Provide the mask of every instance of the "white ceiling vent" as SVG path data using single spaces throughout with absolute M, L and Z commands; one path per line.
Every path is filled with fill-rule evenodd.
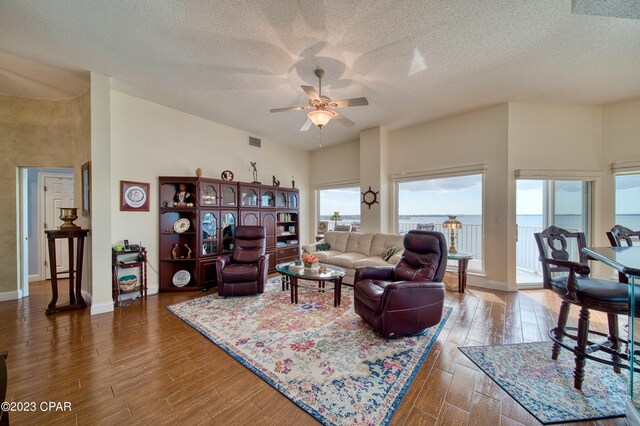
M 612 17 L 634 19 L 640 19 L 640 1 L 636 0 L 573 0 L 572 11 L 576 14 L 590 15 Z

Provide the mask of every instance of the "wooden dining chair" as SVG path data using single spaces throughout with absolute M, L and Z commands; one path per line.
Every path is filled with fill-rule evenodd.
M 614 281 L 591 278 L 586 255 L 581 252 L 587 243 L 583 232 L 571 232 L 555 226 L 551 226 L 543 231 L 534 234 L 539 251 L 543 275 L 543 286 L 557 294 L 562 299 L 557 325 L 548 332 L 553 342 L 552 359 L 557 360 L 561 347 L 575 353 L 574 388 L 582 389 L 586 360 L 589 359 L 611 365 L 617 373 L 621 368 L 627 366 L 622 363 L 623 355 L 619 351 L 621 344 L 627 342 L 619 338 L 617 315 L 627 315 L 629 307 L 627 285 Z M 600 311 L 607 314 L 608 326 L 608 334 L 589 329 L 591 310 Z M 577 328 L 566 326 L 571 305 L 580 306 L 580 311 Z M 610 360 L 603 357 L 598 357 L 593 354 L 598 351 L 602 351 L 610 355 Z M 603 341 L 597 342 L 589 335 L 605 337 Z M 565 338 L 575 341 L 575 345 L 565 343 Z
M 640 240 L 640 231 L 633 231 L 628 228 L 624 227 L 620 225 L 615 225 L 611 230 L 606 233 L 610 243 L 612 247 L 634 246 L 634 238 L 637 245 Z M 618 272 L 619 282 L 628 284 L 629 282 L 627 275 L 621 272 Z

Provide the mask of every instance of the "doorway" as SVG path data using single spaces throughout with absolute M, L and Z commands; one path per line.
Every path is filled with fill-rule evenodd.
M 73 187 L 73 168 L 21 168 L 20 178 L 21 192 L 21 223 L 24 246 L 21 252 L 22 256 L 21 262 L 23 270 L 22 277 L 22 297 L 29 296 L 28 285 L 29 281 L 41 281 L 50 278 L 50 271 L 48 267 L 48 256 L 46 240 L 44 230 L 57 228 L 62 222 L 58 219 L 59 211 L 57 207 L 66 207 L 74 205 Z M 61 255 L 57 266 L 58 270 L 68 270 L 68 252 L 58 247 L 57 252 Z
M 542 281 L 538 250 L 535 241 L 534 234 L 552 225 L 573 231 L 584 232 L 589 245 L 590 237 L 590 209 L 591 199 L 589 182 L 574 180 L 517 180 L 516 185 L 516 284 L 521 285 L 540 285 Z

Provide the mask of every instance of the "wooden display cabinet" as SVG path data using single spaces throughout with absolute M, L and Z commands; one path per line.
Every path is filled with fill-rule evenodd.
M 160 268 L 160 292 L 201 290 L 216 286 L 216 261 L 219 256 L 233 251 L 236 225 L 264 226 L 266 231 L 266 253 L 270 254 L 269 271 L 274 273 L 276 263 L 299 258 L 299 193 L 297 189 L 281 188 L 249 183 L 239 183 L 200 177 L 160 177 L 160 242 L 159 246 Z M 174 283 L 174 275 L 185 270 L 190 278 L 188 283 Z

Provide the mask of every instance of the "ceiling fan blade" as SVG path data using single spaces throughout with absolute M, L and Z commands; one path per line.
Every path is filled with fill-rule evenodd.
M 313 123 L 310 119 L 307 119 L 303 125 L 300 129 L 300 131 L 305 131 L 309 130 Z
M 308 105 L 304 106 L 300 106 L 292 107 L 280 108 L 270 109 L 271 114 L 272 113 L 277 112 L 289 111 L 296 110 L 300 110 L 311 109 L 312 107 Z
M 305 92 L 310 99 L 319 99 L 320 97 L 318 93 L 314 87 L 310 86 L 302 85 L 301 87 Z
M 351 127 L 355 125 L 356 124 L 342 115 L 336 112 L 332 119 L 337 121 L 341 124 L 347 127 Z
M 360 98 L 355 98 L 342 100 L 334 101 L 331 102 L 331 107 L 334 108 L 350 107 L 357 106 L 362 106 L 369 105 L 368 100 L 364 97 L 358 97 Z

